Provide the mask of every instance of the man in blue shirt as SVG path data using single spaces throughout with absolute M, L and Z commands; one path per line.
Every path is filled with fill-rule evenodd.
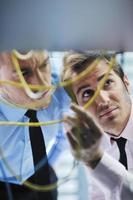
M 17 52 L 14 53 L 23 76 L 25 82 L 30 85 L 32 89 L 19 87 L 7 84 L 0 84 L 0 92 L 1 99 L 0 108 L 0 120 L 1 122 L 5 121 L 8 122 L 12 121 L 17 122 L 28 122 L 29 118 L 25 114 L 28 108 L 37 110 L 37 117 L 39 121 L 44 122 L 62 119 L 63 108 L 67 107 L 69 103 L 69 99 L 65 92 L 64 92 L 63 88 L 58 88 L 55 92 L 51 89 L 47 88 L 52 85 L 51 74 L 51 69 L 48 54 L 46 51 L 31 51 L 24 55 Z M 29 126 L 18 126 L 16 125 L 12 126 L 8 125 L 4 126 L 0 125 L 0 180 L 2 181 L 9 182 L 15 184 L 21 184 L 35 173 L 31 144 L 29 134 Z M 56 124 L 45 126 L 41 126 L 41 128 L 47 149 L 48 160 L 50 165 L 53 165 L 62 149 L 64 149 L 64 145 L 66 145 L 66 141 L 63 132 L 63 128 L 61 123 L 56 123 Z M 0 80 L 19 82 L 21 78 L 18 74 L 17 69 L 13 60 L 12 52 L 5 52 L 0 54 Z M 32 87 L 35 86 L 41 86 L 46 86 L 46 88 L 42 90 L 39 90 L 39 87 Z M 32 194 L 32 199 L 36 199 Z M 16 197 L 17 200 L 22 198 Z

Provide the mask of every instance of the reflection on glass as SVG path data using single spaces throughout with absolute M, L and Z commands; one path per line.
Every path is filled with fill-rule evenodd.
M 13 50 L 14 51 L 0 53 L 0 96 L 1 100 L 0 105 L 0 164 L 0 185 L 4 184 L 7 186 L 5 190 L 0 191 L 0 195 L 4 195 L 9 199 L 14 199 L 20 197 L 29 199 L 28 195 L 34 196 L 38 194 L 35 188 L 33 195 L 31 190 L 29 189 L 26 194 L 14 192 L 11 184 L 20 185 L 31 178 L 36 173 L 35 170 L 39 169 L 45 165 L 46 157 L 41 159 L 35 167 L 30 140 L 29 131 L 29 126 L 35 126 L 39 127 L 41 125 L 42 134 L 45 142 L 48 160 L 49 164 L 58 177 L 58 183 L 60 187 L 58 189 L 59 193 L 57 198 L 56 181 L 51 180 L 53 194 L 55 199 L 65 200 L 68 196 L 74 200 L 78 199 L 83 200 L 89 197 L 87 189 L 89 185 L 85 184 L 86 178 L 82 177 L 83 167 L 81 166 L 76 166 L 73 171 L 73 161 L 64 131 L 63 123 L 63 113 L 68 111 L 70 103 L 70 99 L 62 87 L 56 87 L 61 81 L 60 76 L 62 72 L 63 60 L 62 62 L 63 57 L 66 52 L 49 52 L 45 50 L 34 50 L 27 52 L 20 52 Z M 131 86 L 132 84 L 132 72 L 131 67 L 133 60 L 133 54 L 124 53 L 118 57 L 119 61 L 122 62 L 123 67 L 128 74 L 129 71 L 129 78 L 131 78 Z M 25 114 L 29 108 L 30 109 L 37 111 L 37 117 L 39 122 L 31 124 L 29 123 L 29 119 Z M 83 194 L 79 192 L 79 188 L 83 182 L 84 184 Z M 69 190 L 69 183 L 73 185 L 73 189 Z M 46 194 L 45 185 L 43 185 L 42 190 Z M 54 175 L 51 173 L 49 178 L 54 179 Z M 63 153 L 59 160 L 57 159 L 61 153 Z

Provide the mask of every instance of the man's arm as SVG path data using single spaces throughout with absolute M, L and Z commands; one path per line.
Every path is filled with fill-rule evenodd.
M 110 190 L 111 198 L 114 199 L 121 200 L 128 199 L 132 199 L 133 193 L 133 177 L 121 164 L 106 153 L 101 150 L 101 140 L 102 136 L 104 133 L 100 126 L 93 120 L 93 117 L 82 108 L 76 105 L 72 105 L 71 107 L 74 112 L 77 114 L 73 117 L 69 116 L 65 118 L 67 132 L 67 136 L 72 149 L 72 152 L 75 158 L 84 162 L 87 167 L 89 167 L 89 170 L 92 169 L 92 176 L 104 187 L 109 189 Z
M 132 199 L 133 195 L 133 175 L 126 170 L 124 166 L 105 152 L 104 153 L 100 161 L 96 167 L 94 168 L 96 169 L 91 170 L 91 174 L 96 181 L 101 184 L 102 187 L 107 188 L 110 192 L 110 198 L 113 199 L 119 200 L 130 199 L 128 200 Z

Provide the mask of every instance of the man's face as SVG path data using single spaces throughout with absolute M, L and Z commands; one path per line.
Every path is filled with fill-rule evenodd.
M 34 52 L 31 57 L 26 60 L 22 60 L 18 59 L 19 65 L 24 78 L 27 83 L 33 85 L 50 86 L 51 84 L 51 70 L 48 58 L 48 56 L 47 52 L 43 52 L 37 51 L 39 52 Z M 11 86 L 12 85 L 10 85 L 4 84 L 0 85 L 0 90 L 1 90 L 0 94 L 4 99 L 13 104 L 21 105 L 27 108 L 35 107 L 37 109 L 45 107 L 47 107 L 50 102 L 51 92 L 47 90 L 49 89 L 44 89 L 41 96 L 37 99 L 33 99 L 28 96 L 23 88 L 19 88 Z M 1 55 L 0 56 L 0 80 L 4 80 L 11 81 L 20 82 L 20 79 L 17 72 L 15 67 L 12 61 L 11 54 L 6 52 Z M 40 90 L 36 89 L 32 89 L 32 92 L 36 93 Z
M 99 94 L 92 104 L 86 109 L 90 112 L 91 112 L 94 117 L 102 127 L 104 131 L 112 135 L 116 135 L 118 136 L 124 128 L 127 122 L 130 115 L 131 105 L 131 101 L 129 95 L 128 89 L 129 83 L 126 76 L 125 76 L 123 82 L 120 78 L 116 73 L 116 72 L 112 70 L 109 75 L 105 83 L 103 88 L 101 89 Z M 109 65 L 110 64 L 107 64 L 105 60 L 101 60 L 96 67 L 95 70 L 88 75 L 85 76 L 83 80 L 80 80 L 74 83 L 72 87 L 73 87 L 74 94 L 76 95 L 77 101 L 79 105 L 84 106 L 90 99 L 94 94 L 98 86 L 99 82 L 107 72 Z M 76 75 L 75 73 L 74 76 Z

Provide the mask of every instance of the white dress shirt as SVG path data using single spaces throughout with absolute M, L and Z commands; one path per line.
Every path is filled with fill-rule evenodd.
M 91 181 L 90 190 L 89 190 L 91 198 L 89 199 L 96 200 L 123 200 L 127 199 L 128 200 L 133 199 L 133 174 L 132 176 L 133 170 L 133 105 L 132 107 L 130 117 L 128 122 L 120 137 L 123 137 L 127 139 L 125 149 L 127 157 L 128 170 L 130 173 L 128 173 L 124 166 L 120 163 L 115 160 L 119 160 L 120 153 L 116 142 L 115 141 L 111 142 L 110 137 L 109 135 L 105 134 L 102 140 L 102 147 L 105 152 L 101 160 L 95 169 L 90 171 L 90 177 L 92 177 Z M 132 192 L 129 192 L 131 188 Z

